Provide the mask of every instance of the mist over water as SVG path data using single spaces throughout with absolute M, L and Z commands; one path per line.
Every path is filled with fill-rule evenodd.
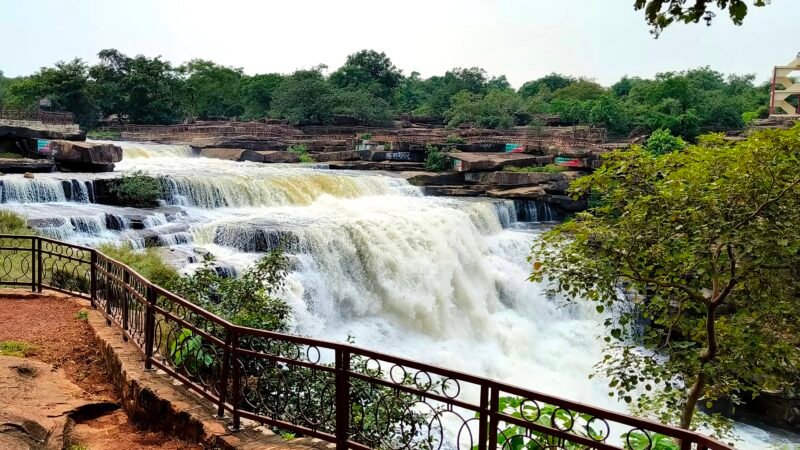
M 15 176 L 3 176 L 1 206 L 40 221 L 42 231 L 50 236 L 92 246 L 105 242 L 129 242 L 138 248 L 155 239 L 174 250 L 174 255 L 187 255 L 199 247 L 216 255 L 220 266 L 234 274 L 248 266 L 279 242 L 288 242 L 293 266 L 282 295 L 293 308 L 293 323 L 296 333 L 339 341 L 354 337 L 358 345 L 451 368 L 478 374 L 606 408 L 624 410 L 624 406 L 609 398 L 604 380 L 587 378 L 602 355 L 602 319 L 588 303 L 565 306 L 560 300 L 546 297 L 543 286 L 526 281 L 531 269 L 525 259 L 542 228 L 526 222 L 553 218 L 553 212 L 541 205 L 492 200 L 426 197 L 402 178 L 373 173 L 324 170 L 313 166 L 244 163 L 193 157 L 190 147 L 122 142 L 124 157 L 114 174 L 37 174 L 34 181 Z M 166 203 L 155 212 L 92 204 L 91 181 L 135 170 L 165 176 Z M 744 434 L 760 448 L 758 439 L 770 439 L 756 428 Z M 198 263 L 175 258 L 186 272 Z M 132 219 L 141 221 L 141 229 L 133 230 Z

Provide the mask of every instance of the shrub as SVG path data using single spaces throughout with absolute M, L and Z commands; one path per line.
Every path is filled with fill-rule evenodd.
M 466 140 L 462 137 L 456 134 L 449 134 L 446 139 L 446 143 L 451 144 L 465 144 Z
M 314 160 L 309 154 L 307 146 L 300 144 L 292 145 L 288 147 L 287 151 L 297 154 L 301 163 L 315 162 Z
M 514 167 L 506 167 L 502 170 L 508 172 L 523 173 L 559 173 L 564 172 L 570 169 L 567 167 L 553 164 L 549 164 L 544 166 L 536 166 Z
M 33 234 L 31 229 L 27 225 L 26 219 L 18 214 L 8 211 L 0 211 L 0 234 L 21 234 L 28 235 Z
M 176 284 L 180 276 L 177 270 L 165 262 L 155 249 L 150 248 L 143 250 L 134 250 L 130 245 L 116 246 L 106 244 L 99 247 L 99 251 L 109 257 L 119 261 L 131 267 L 141 275 L 155 284 L 168 289 Z
M 645 149 L 650 153 L 656 156 L 660 156 L 677 151 L 683 150 L 686 146 L 686 142 L 681 138 L 672 135 L 669 130 L 664 129 L 660 129 L 653 132 L 648 139 L 645 145 Z
M 115 183 L 110 189 L 111 193 L 115 195 L 121 203 L 127 206 L 140 207 L 148 207 L 157 206 L 158 200 L 162 198 L 164 191 L 161 179 L 148 175 L 145 171 L 137 170 L 130 174 L 126 174 Z
M 448 170 L 450 167 L 450 162 L 448 157 L 438 148 L 429 144 L 427 147 L 427 153 L 424 165 L 425 169 L 430 171 L 439 172 Z
M 373 136 L 369 133 L 365 133 L 360 135 L 360 140 L 365 141 L 369 141 L 372 137 Z
M 54 287 L 69 291 L 87 294 L 91 291 L 91 281 L 86 273 L 80 273 L 74 270 L 70 270 L 65 268 L 59 268 L 52 271 L 50 283 Z

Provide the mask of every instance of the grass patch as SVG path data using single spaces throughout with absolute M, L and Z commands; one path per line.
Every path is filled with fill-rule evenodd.
M 88 310 L 84 309 L 79 310 L 76 314 L 75 312 L 75 317 L 77 320 L 85 322 L 88 321 Z
M 106 131 L 95 130 L 87 132 L 87 139 L 118 139 L 121 137 L 121 133 L 116 131 Z
M 18 153 L 10 152 L 0 152 L 0 159 L 25 159 L 24 155 Z
M 0 356 L 21 357 L 25 357 L 33 354 L 34 346 L 25 342 L 17 341 L 0 341 Z
M 520 173 L 558 173 L 565 172 L 571 169 L 567 167 L 561 166 L 553 164 L 549 164 L 544 166 L 536 166 L 514 167 L 509 167 L 503 168 L 503 171 L 509 172 Z
M 299 158 L 299 162 L 304 163 L 315 162 L 313 158 L 309 155 L 308 148 L 304 145 L 300 144 L 298 145 L 293 145 L 288 147 L 287 151 L 297 154 Z
M 134 250 L 130 245 L 116 246 L 106 244 L 99 247 L 98 250 L 107 256 L 123 263 L 131 267 L 141 275 L 156 284 L 169 290 L 180 277 L 176 269 L 166 263 L 155 249 Z
M 34 234 L 27 224 L 27 220 L 22 216 L 13 212 L 0 210 L 0 234 L 15 234 L 30 235 Z

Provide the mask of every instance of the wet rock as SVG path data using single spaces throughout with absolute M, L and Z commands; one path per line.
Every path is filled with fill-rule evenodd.
M 240 160 L 263 163 L 294 163 L 299 162 L 299 155 L 295 153 L 286 151 L 254 151 L 246 150 L 241 156 Z
M 15 173 L 50 172 L 56 167 L 52 160 L 44 159 L 29 159 L 22 158 L 18 159 L 0 159 L 0 170 L 4 173 Z
M 33 174 L 34 173 L 29 172 L 25 172 L 23 176 L 23 178 L 29 179 L 33 179 L 35 178 Z
M 510 189 L 493 189 L 487 190 L 487 195 L 498 198 L 521 199 L 541 199 L 546 198 L 547 194 L 543 187 L 537 186 L 528 186 L 526 187 L 522 187 Z
M 416 186 L 449 185 L 459 185 L 464 183 L 466 174 L 457 172 L 405 172 L 400 175 L 405 176 L 409 183 Z
M 122 160 L 122 151 L 121 147 L 111 144 L 56 140 L 51 142 L 51 147 L 53 150 L 53 159 L 62 170 L 88 172 L 102 172 L 113 171 L 114 163 L 118 162 Z
M 486 193 L 486 186 L 469 185 L 453 186 L 444 185 L 442 186 L 426 186 L 424 189 L 425 195 L 436 196 L 479 196 Z

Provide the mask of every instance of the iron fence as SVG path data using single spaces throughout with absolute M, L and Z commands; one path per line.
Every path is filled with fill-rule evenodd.
M 438 450 L 535 449 L 547 450 L 606 449 L 654 450 L 663 447 L 665 439 L 683 449 L 706 450 L 731 450 L 728 446 L 700 434 L 476 376 L 345 344 L 237 326 L 148 281 L 129 267 L 92 249 L 37 236 L 0 235 L 0 285 L 29 287 L 33 291 L 52 290 L 87 299 L 105 316 L 108 324 L 120 326 L 124 337 L 143 353 L 145 369 L 157 368 L 214 404 L 220 417 L 229 416 L 234 429 L 240 428 L 242 418 L 334 443 L 337 449 L 434 449 Z
M 39 109 L 9 109 L 0 107 L 0 119 L 20 121 L 37 121 L 45 124 L 62 125 L 69 125 L 74 124 L 74 114 L 67 112 L 58 112 L 46 111 Z

